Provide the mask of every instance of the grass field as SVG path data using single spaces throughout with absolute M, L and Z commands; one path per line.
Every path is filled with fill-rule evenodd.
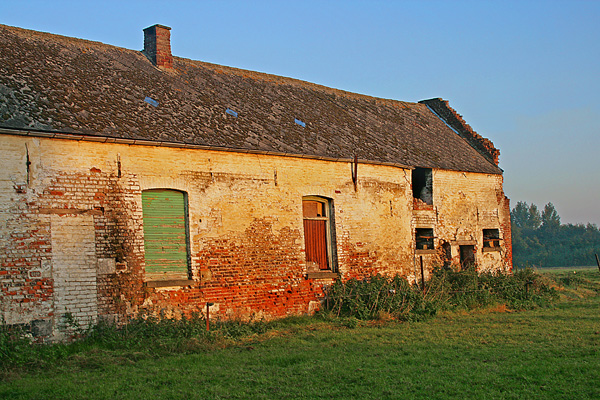
M 280 322 L 265 332 L 214 343 L 209 347 L 197 345 L 193 338 L 165 353 L 167 343 L 155 342 L 158 351 L 86 346 L 40 368 L 34 365 L 5 372 L 0 388 L 0 397 L 13 399 L 82 398 L 88 399 L 191 398 L 226 399 L 442 399 L 457 398 L 482 399 L 600 399 L 600 274 L 597 269 L 548 272 L 561 286 L 561 299 L 551 307 L 515 312 L 501 306 L 485 310 L 444 313 L 422 322 L 327 320 L 315 318 L 299 318 Z

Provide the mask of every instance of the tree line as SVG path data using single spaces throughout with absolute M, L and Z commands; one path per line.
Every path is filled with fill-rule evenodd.
M 600 231 L 595 224 L 561 224 L 560 217 L 553 204 L 549 201 L 541 212 L 535 204 L 529 204 L 519 201 L 511 211 L 513 254 L 513 263 L 516 268 L 533 267 L 589 266 L 596 264 L 595 254 L 600 254 Z

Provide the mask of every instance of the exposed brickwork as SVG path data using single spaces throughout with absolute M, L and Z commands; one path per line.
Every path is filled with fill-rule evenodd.
M 436 249 L 444 242 L 450 243 L 453 261 L 457 261 L 460 242 L 474 243 L 482 270 L 510 268 L 510 222 L 508 200 L 503 196 L 501 175 L 433 170 L 433 206 L 415 207 L 411 190 L 410 171 L 395 167 L 361 164 L 355 186 L 347 163 L 223 152 L 25 138 L 32 161 L 29 185 L 18 186 L 6 179 L 0 183 L 0 202 L 6 211 L 0 215 L 4 222 L 0 227 L 0 289 L 3 318 L 10 323 L 28 324 L 39 336 L 57 339 L 68 337 L 68 314 L 81 325 L 101 319 L 118 322 L 143 314 L 175 317 L 205 312 L 207 302 L 213 303 L 210 314 L 215 318 L 273 318 L 315 311 L 333 279 L 363 278 L 375 274 L 402 274 L 413 282 L 420 282 L 419 254 L 415 254 L 414 231 L 417 226 L 434 228 Z M 188 203 L 190 267 L 190 281 L 172 286 L 156 285 L 145 277 L 142 191 L 155 188 L 166 188 L 185 192 Z M 329 198 L 333 206 L 332 230 L 338 269 L 321 275 L 312 273 L 306 263 L 301 200 L 305 195 Z M 11 176 L 23 176 L 25 146 L 17 145 L 23 138 L 3 135 L 3 156 L 11 162 Z M 482 252 L 482 229 L 499 229 L 504 242 L 502 252 Z M 438 254 L 423 254 L 425 274 L 441 262 Z
M 344 278 L 349 279 L 353 278 L 360 279 L 378 273 L 385 274 L 385 271 L 380 268 L 377 268 L 378 262 L 378 258 L 374 250 L 369 250 L 365 244 L 360 242 L 356 243 L 351 242 L 350 234 L 347 232 L 342 235 L 341 239 L 339 256 Z
M 97 316 L 124 315 L 132 310 L 132 306 L 143 302 L 142 280 L 143 266 L 143 235 L 140 230 L 141 210 L 137 213 L 130 198 L 141 193 L 134 179 L 121 178 L 127 189 L 123 190 L 120 183 L 113 174 L 103 173 L 99 168 L 93 167 L 86 173 L 76 173 L 44 171 L 48 178 L 43 186 L 33 186 L 24 191 L 8 211 L 8 220 L 0 242 L 0 286 L 3 316 L 7 323 L 23 323 L 33 320 L 46 321 L 55 328 L 45 331 L 47 337 L 61 338 L 66 327 L 64 317 L 68 313 L 81 325 L 96 321 Z M 99 275 L 97 271 L 97 259 L 111 259 L 116 261 L 114 273 Z
M 0 196 L 2 207 L 0 230 L 0 308 L 2 314 L 3 322 L 11 324 L 20 324 L 53 316 L 54 282 L 52 278 L 50 262 L 51 254 L 50 224 L 48 219 L 38 215 L 30 209 L 27 190 L 17 192 L 11 187 L 13 191 L 10 205 Z
M 502 203 L 504 214 L 509 216 L 505 219 L 500 224 L 503 237 L 503 246 L 505 250 L 504 257 L 504 264 L 507 270 L 511 272 L 513 271 L 513 266 L 512 259 L 513 261 L 512 248 L 512 235 L 510 213 L 510 200 L 506 197 L 504 197 Z
M 135 199 L 141 196 L 139 183 L 134 175 L 125 174 L 120 178 L 115 174 L 107 176 L 107 186 L 99 189 L 103 193 L 104 213 L 102 218 L 97 218 L 97 228 L 96 232 L 97 242 L 96 250 L 99 258 L 114 260 L 114 270 L 98 276 L 98 298 L 100 314 L 106 316 L 111 320 L 118 320 L 126 315 L 134 313 L 138 306 L 142 304 L 144 299 L 143 280 L 143 238 L 142 211 Z
M 216 239 L 199 244 L 200 250 L 192 258 L 193 264 L 198 270 L 199 282 L 191 287 L 180 290 L 156 290 L 150 294 L 146 303 L 147 308 L 154 311 L 163 309 L 176 310 L 185 314 L 203 311 L 206 302 L 214 303 L 213 312 L 214 317 L 237 318 L 271 318 L 308 312 L 308 304 L 322 296 L 322 286 L 306 279 L 301 246 L 301 232 L 284 229 L 277 234 L 273 232 L 271 221 L 263 219 L 254 221 L 241 235 L 226 239 Z
M 246 229 L 242 238 L 227 242 L 221 239 L 202 243 L 202 251 L 198 253 L 198 265 L 201 270 L 208 266 L 212 272 L 211 285 L 225 286 L 233 284 L 229 280 L 233 271 L 236 275 L 234 281 L 243 285 L 251 281 L 261 281 L 278 276 L 277 280 L 289 274 L 293 276 L 302 271 L 302 260 L 298 258 L 301 248 L 300 243 L 301 239 L 300 232 L 286 229 L 277 235 L 272 231 L 272 222 L 264 220 L 254 220 L 250 226 Z M 230 267 L 235 265 L 235 271 Z M 251 277 L 247 272 L 252 271 Z

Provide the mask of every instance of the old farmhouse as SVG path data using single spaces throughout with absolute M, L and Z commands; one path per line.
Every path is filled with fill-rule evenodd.
M 100 320 L 121 321 L 144 312 L 177 317 L 203 311 L 209 301 L 211 314 L 221 318 L 273 318 L 317 310 L 329 284 L 338 279 L 362 278 L 374 274 L 401 274 L 413 283 L 421 281 L 421 259 L 427 276 L 433 267 L 445 264 L 458 268 L 472 264 L 481 271 L 512 269 L 509 200 L 504 196 L 502 171 L 498 166 L 499 150 L 478 134 L 441 98 L 413 103 L 369 97 L 292 79 L 174 57 L 170 49 L 170 28 L 158 24 L 144 29 L 144 51 L 135 51 L 94 42 L 0 25 L 0 308 L 4 324 L 24 324 L 40 339 L 59 340 L 68 334 L 68 321 L 86 325 Z

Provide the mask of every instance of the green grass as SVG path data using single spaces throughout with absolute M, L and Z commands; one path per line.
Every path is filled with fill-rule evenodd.
M 597 266 L 576 266 L 572 267 L 558 267 L 536 268 L 535 272 L 547 274 L 553 273 L 576 272 L 582 271 L 583 272 L 590 272 L 594 271 L 598 272 L 599 270 Z
M 570 280 L 571 271 L 552 272 L 554 279 L 567 279 L 559 290 L 562 299 L 550 307 L 510 313 L 503 307 L 484 310 L 444 312 L 429 320 L 416 322 L 360 321 L 348 318 L 342 319 L 298 318 L 266 325 L 264 329 L 229 328 L 230 334 L 200 341 L 192 335 L 183 339 L 153 338 L 137 345 L 78 343 L 54 358 L 39 356 L 39 361 L 48 360 L 42 368 L 30 364 L 6 370 L 0 388 L 0 397 L 14 399 L 48 398 L 123 399 L 135 398 L 284 399 L 396 399 L 400 398 L 433 399 L 463 398 L 476 399 L 600 399 L 598 379 L 600 362 L 600 272 L 591 270 L 578 272 L 578 280 Z

